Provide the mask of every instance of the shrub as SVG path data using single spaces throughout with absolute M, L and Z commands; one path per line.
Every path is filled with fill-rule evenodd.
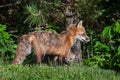
M 0 24 L 0 59 L 2 62 L 8 60 L 13 59 L 14 54 L 13 56 L 14 52 L 15 54 L 15 49 L 13 48 L 16 48 L 16 44 L 15 46 L 14 42 L 11 37 L 12 35 L 5 31 L 7 27 L 8 26 L 4 25 Z
M 91 51 L 89 58 L 85 60 L 85 64 L 90 65 L 97 65 L 102 67 L 109 68 L 120 69 L 120 58 L 119 60 L 120 54 L 120 20 L 117 20 L 115 23 L 109 26 L 107 26 L 105 27 L 100 35 L 98 35 L 96 40 L 94 39 L 89 43 L 93 43 L 89 45 L 93 45 L 91 46 L 93 50 L 94 51 L 90 50 L 90 53 Z

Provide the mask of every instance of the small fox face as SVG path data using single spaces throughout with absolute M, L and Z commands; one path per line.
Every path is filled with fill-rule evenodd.
M 83 26 L 82 25 L 82 21 L 80 21 L 77 26 L 77 31 L 76 36 L 77 34 L 76 38 L 83 42 L 89 42 L 90 40 L 86 33 L 86 32 Z
M 75 60 L 76 55 L 72 53 L 71 53 L 67 55 L 67 58 L 65 58 L 65 63 L 69 64 Z

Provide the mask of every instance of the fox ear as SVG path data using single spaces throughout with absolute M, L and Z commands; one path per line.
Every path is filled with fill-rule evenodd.
M 77 28 L 80 28 L 82 25 L 83 22 L 84 21 L 80 20 L 77 26 Z

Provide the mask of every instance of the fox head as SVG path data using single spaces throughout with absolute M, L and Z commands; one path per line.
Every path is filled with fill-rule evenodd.
M 76 28 L 77 26 L 76 33 L 76 38 L 83 42 L 89 42 L 90 40 L 86 33 L 85 29 L 82 25 L 83 21 L 82 20 L 77 24 Z

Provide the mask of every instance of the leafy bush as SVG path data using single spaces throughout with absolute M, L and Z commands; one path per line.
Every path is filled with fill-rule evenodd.
M 9 33 L 5 31 L 7 27 L 8 26 L 0 24 L 0 61 L 3 61 L 13 59 L 14 54 L 13 56 L 14 52 L 15 54 L 15 49 L 13 48 L 16 48 L 16 44 L 15 46 L 14 42 L 11 37 L 11 33 L 10 35 Z
M 109 68 L 120 69 L 120 58 L 119 60 L 120 56 L 120 20 L 116 21 L 113 25 L 107 26 L 104 28 L 101 34 L 97 36 L 97 40 L 93 41 L 95 40 L 90 41 L 94 44 L 92 44 L 93 50 L 93 52 L 91 53 L 89 58 L 85 60 L 85 63 L 89 65 L 97 65 L 102 67 Z

